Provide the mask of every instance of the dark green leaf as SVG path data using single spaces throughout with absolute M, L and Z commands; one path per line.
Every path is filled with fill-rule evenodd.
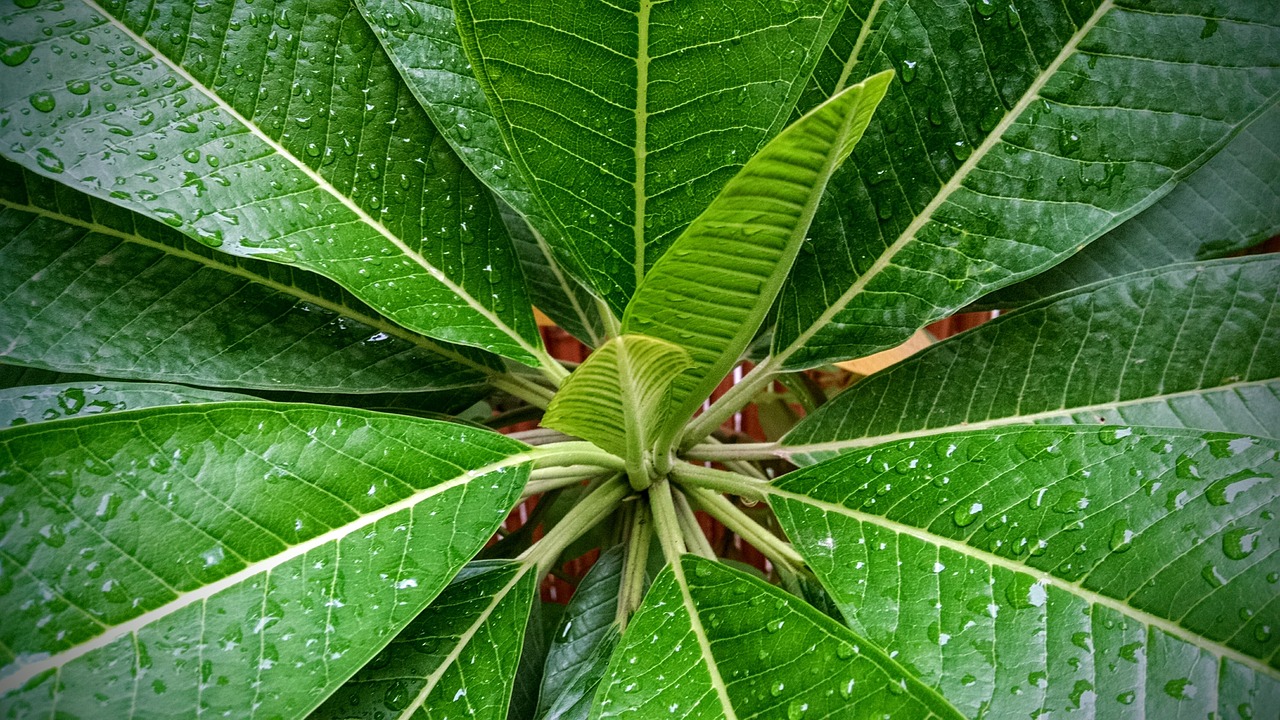
M 812 232 L 813 252 L 801 253 L 780 301 L 771 368 L 797 369 L 869 354 L 895 346 L 930 321 L 947 316 L 981 296 L 1054 265 L 1142 209 L 1176 183 L 1280 91 L 1280 20 L 1269 0 L 1231 0 L 1221 3 L 1157 0 L 1130 7 L 1106 0 L 1061 4 L 937 3 L 927 0 L 886 0 L 877 4 L 872 33 L 863 41 L 842 39 L 839 48 L 858 47 L 849 82 L 892 67 L 900 73 L 853 159 L 834 176 Z
M 497 359 L 476 350 L 441 344 L 393 324 L 326 279 L 292 268 L 219 253 L 188 240 L 173 230 L 0 161 L 0 348 L 0 355 L 13 362 L 67 372 L 229 387 L 360 392 L 446 388 L 479 384 Z
M 526 621 L 537 590 L 537 574 L 531 565 L 506 561 L 477 561 L 463 569 L 433 603 L 398 634 L 396 638 L 310 716 L 315 720 L 394 719 L 400 720 L 442 718 L 457 716 L 486 720 L 505 720 Z
M 643 0 L 630 6 L 578 1 L 543 4 L 510 3 L 505 0 L 460 0 L 455 6 L 464 47 L 512 156 L 545 214 L 561 232 L 547 237 L 569 258 L 571 267 L 620 315 L 648 269 L 744 163 L 785 124 L 811 70 L 836 23 L 843 0 L 792 0 L 786 3 L 730 4 L 709 1 L 666 3 Z
M 515 255 L 488 190 L 471 176 L 416 103 L 364 20 L 346 0 L 316 0 L 263 10 L 247 3 L 211 6 L 195 0 L 174 0 L 153 5 L 137 0 L 72 0 L 11 9 L 0 32 L 4 46 L 31 48 L 20 62 L 0 65 L 4 91 L 0 139 L 6 156 L 29 168 L 166 223 L 225 252 L 291 264 L 330 277 L 397 322 L 434 338 L 485 348 L 533 365 L 542 351 Z
M 375 31 L 412 92 L 469 169 L 501 198 L 500 206 L 517 251 L 535 304 L 564 328 L 595 347 L 604 335 L 594 299 L 552 260 L 552 247 L 565 247 L 563 242 L 548 243 L 543 239 L 559 232 L 557 224 L 546 220 L 521 173 L 515 169 L 489 105 L 460 44 L 453 8 L 448 0 L 359 0 L 356 5 Z
M 350 410 L 265 403 L 223 403 L 143 409 L 0 430 L 0 612 L 4 612 L 0 708 L 19 717 L 165 715 L 300 716 L 316 706 L 414 618 L 491 535 L 520 494 L 531 464 L 521 444 L 498 435 L 458 425 Z
M 169 405 L 245 400 L 253 400 L 251 396 L 164 384 L 83 381 L 69 384 L 29 386 L 0 389 L 0 428 L 80 416 Z
M 728 183 L 707 209 L 692 222 L 651 270 L 629 304 L 623 319 L 623 330 L 663 339 L 687 350 L 694 363 L 692 370 L 675 380 L 675 408 L 671 420 L 683 424 L 737 362 L 759 329 L 805 238 L 822 192 L 833 171 L 849 156 L 893 78 L 888 71 L 849 88 L 803 117 L 769 142 Z
M 1155 204 L 1092 243 L 1072 257 L 1045 272 L 983 298 L 978 304 L 988 307 L 1010 308 L 1101 280 L 1164 265 L 1223 257 L 1280 234 L 1280 105 L 1274 105 L 1232 139 L 1227 146 Z
M 564 605 L 551 602 L 534 602 L 524 636 L 524 643 L 514 680 L 507 720 L 535 720 L 537 705 L 546 656 L 550 647 L 552 637 L 559 627 L 559 620 L 565 609 Z
M 1280 607 L 1274 600 L 1280 572 L 1276 512 L 1280 510 L 1280 442 L 1244 436 L 1171 429 L 1108 426 L 1100 428 L 1019 426 L 892 443 L 831 460 L 778 479 L 768 499 L 787 532 L 836 600 L 852 630 L 897 653 L 896 659 L 970 716 L 1007 718 L 1078 713 L 1090 717 L 1269 717 L 1280 704 L 1278 662 Z
M 961 718 L 941 697 L 906 674 L 893 659 L 799 599 L 750 576 L 705 559 L 687 555 L 659 575 L 628 626 L 600 690 L 593 718 L 632 717 L 696 718 L 815 717 Z
M 589 713 L 594 695 L 620 637 L 617 621 L 617 608 L 626 548 L 620 545 L 603 553 L 578 586 L 564 614 L 547 656 L 539 702 L 538 717 L 544 720 L 585 720 Z
M 808 464 L 842 450 L 967 428 L 976 429 L 1012 423 L 1124 423 L 1234 431 L 1275 437 L 1280 431 L 1280 318 L 1272 310 L 1280 300 L 1280 255 L 1172 266 L 1129 275 L 1041 301 L 935 345 L 859 383 L 802 421 L 783 441 L 795 462 Z

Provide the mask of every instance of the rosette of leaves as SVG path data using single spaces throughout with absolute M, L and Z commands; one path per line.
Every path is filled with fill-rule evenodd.
M 1265 717 L 1280 707 L 1280 568 L 1280 260 L 1241 252 L 1280 231 L 1280 16 L 1271 0 L 1021 2 L 892 0 L 640 1 L 438 0 L 6 0 L 0 20 L 0 716 L 9 717 L 478 718 Z M 803 372 L 896 347 L 925 325 L 976 305 L 1008 312 L 862 380 L 829 400 L 807 390 Z M 776 443 L 733 443 L 718 428 L 777 382 L 804 401 L 807 413 Z M 561 611 L 538 601 L 541 579 L 597 546 L 602 556 Z M 699 510 L 770 559 L 766 574 L 721 558 L 699 526 Z M 595 351 L 571 368 L 547 353 L 534 318 L 535 305 Z M 501 529 L 513 506 L 541 498 L 524 529 Z M 728 393 L 706 402 L 747 357 L 755 363 Z M 495 431 L 532 418 L 543 427 L 507 436 Z

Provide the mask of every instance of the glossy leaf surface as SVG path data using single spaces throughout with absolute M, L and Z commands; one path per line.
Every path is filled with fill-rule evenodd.
M 658 431 L 671 419 L 671 391 L 674 380 L 692 365 L 689 355 L 679 346 L 666 341 L 639 335 L 623 335 L 608 342 L 591 355 L 568 379 L 551 403 L 542 421 L 543 425 L 591 441 L 601 448 L 626 459 L 629 467 L 638 470 L 645 464 L 645 455 Z
M 607 669 L 611 655 L 620 638 L 617 616 L 618 596 L 621 584 L 626 547 L 620 545 L 603 552 L 576 589 L 566 609 L 548 652 L 538 706 L 538 717 L 547 720 L 585 720 L 589 715 L 595 692 Z
M 396 719 L 464 717 L 480 720 L 505 720 L 527 618 L 536 590 L 536 573 L 529 572 L 532 566 L 506 561 L 479 561 L 465 567 L 442 593 L 370 662 L 310 716 L 313 720 Z
M 1280 105 L 1273 105 L 1195 172 L 1150 207 L 1092 243 L 1067 260 L 1034 277 L 998 291 L 978 301 L 980 306 L 1011 308 L 1101 280 L 1174 263 L 1197 261 L 1226 256 L 1280 234 Z
M 1275 603 L 1280 538 L 1273 515 L 1280 509 L 1280 442 L 1237 435 L 1123 426 L 1096 428 L 1018 426 L 893 443 L 836 458 L 777 480 L 768 500 L 788 534 L 831 593 L 853 631 L 897 652 L 897 660 L 969 716 L 1020 717 L 1042 713 L 1104 717 L 1261 717 L 1280 707 L 1280 673 L 1276 670 L 1280 608 Z
M 799 717 L 829 718 L 889 715 L 895 718 L 961 718 L 939 695 L 908 677 L 893 659 L 799 599 L 746 574 L 688 554 L 658 575 L 626 631 L 597 697 L 593 718 L 636 717 L 706 718 Z
M 200 389 L 168 384 L 89 381 L 54 385 L 24 386 L 0 389 L 0 428 L 75 417 L 169 405 L 246 400 L 255 399 L 246 395 Z
M 469 169 L 512 208 L 517 219 L 507 219 L 534 303 L 560 325 L 593 346 L 600 344 L 598 312 L 590 295 L 552 260 L 553 247 L 565 247 L 563 242 L 548 243 L 544 238 L 559 232 L 557 225 L 546 220 L 522 174 L 515 168 L 482 89 L 459 42 L 457 24 L 451 3 L 445 0 L 360 0 L 356 5 L 374 29 L 387 52 L 420 103 Z M 536 229 L 532 231 L 525 226 L 525 219 Z
M 1233 431 L 1275 437 L 1280 430 L 1280 319 L 1272 310 L 1280 300 L 1280 256 L 1269 256 L 1178 265 L 1126 276 L 1035 303 L 935 345 L 859 383 L 799 423 L 783 440 L 795 460 L 806 464 L 841 451 L 904 438 L 1014 423 L 1123 423 Z
M 571 266 L 620 316 L 645 273 L 742 165 L 786 123 L 807 76 L 834 27 L 842 3 L 831 0 L 802 0 L 736 5 L 705 1 L 666 3 L 642 0 L 624 5 L 579 1 L 548 4 L 491 0 L 465 0 L 455 4 L 463 44 L 513 158 L 546 215 L 561 232 L 547 241 L 563 240 Z
M 676 381 L 674 421 L 685 422 L 733 366 L 750 343 L 773 302 L 806 235 L 828 179 L 857 143 L 894 76 L 888 71 L 848 89 L 805 116 L 772 140 L 735 175 L 705 211 L 687 228 L 652 269 L 630 303 L 623 319 L 623 330 L 663 339 L 687 350 L 694 363 L 693 369 Z
M 240 715 L 250 708 L 265 716 L 300 716 L 316 706 L 410 622 L 487 540 L 519 495 L 529 468 L 522 444 L 477 428 L 350 410 L 265 403 L 224 403 L 144 409 L 0 430 L 0 521 L 4 527 L 0 608 L 11 621 L 0 626 L 5 651 L 0 706 L 7 715 L 34 717 L 57 713 L 105 717 L 165 714 Z
M 859 50 L 848 79 L 854 81 L 891 67 L 900 72 L 853 160 L 832 178 L 828 200 L 814 223 L 812 252 L 801 252 L 780 301 L 773 348 L 777 369 L 797 369 L 871 354 L 899 344 L 928 322 L 948 315 L 989 292 L 1051 266 L 1144 208 L 1280 91 L 1280 19 L 1266 1 L 1117 3 L 1109 0 L 1062 4 L 934 3 L 927 0 L 886 0 L 874 4 L 873 32 L 862 41 L 843 39 L 842 47 Z
M 243 4 L 213 6 L 189 0 L 151 4 L 138 0 L 77 0 L 15 8 L 0 31 L 5 46 L 29 48 L 20 61 L 0 67 L 6 91 L 0 96 L 1 138 L 7 158 L 172 226 L 223 251 L 288 263 L 332 278 L 399 323 L 435 338 L 482 347 L 532 364 L 541 348 L 515 256 L 487 189 L 474 179 L 431 125 L 356 9 L 343 1 L 286 2 L 265 11 Z
M 14 362 L 66 372 L 244 388 L 359 392 L 425 390 L 479 384 L 498 359 L 479 351 L 434 341 L 395 325 L 326 279 L 289 267 L 222 254 L 189 240 L 171 228 L 4 163 L 0 187 L 0 355 Z

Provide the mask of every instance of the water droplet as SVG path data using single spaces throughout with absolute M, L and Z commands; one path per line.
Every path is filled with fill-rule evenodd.
M 1136 534 L 1130 529 L 1127 521 L 1121 520 L 1113 524 L 1110 542 L 1110 547 L 1113 553 L 1121 553 L 1125 552 L 1131 548 L 1132 539 Z
M 50 173 L 62 173 L 64 170 L 64 165 L 61 159 L 59 158 L 46 148 L 41 147 L 36 149 L 36 161 L 39 166 Z
M 969 505 L 958 507 L 954 512 L 952 518 L 954 523 L 959 527 L 965 527 L 971 524 L 976 520 L 983 509 L 982 503 L 975 502 Z
M 1257 473 L 1251 470 L 1243 470 L 1216 481 L 1205 490 L 1206 499 L 1215 506 L 1224 506 L 1234 502 L 1237 496 L 1262 483 L 1272 476 Z
M 785 684 L 782 682 L 778 682 L 773 684 L 770 688 L 770 692 L 771 696 L 776 697 L 780 696 L 785 688 Z
M 808 704 L 798 700 L 794 700 L 789 704 L 787 714 L 788 720 L 801 720 L 808 708 Z
M 383 700 L 385 706 L 390 709 L 396 711 L 406 708 L 414 696 L 407 682 L 402 680 L 398 680 L 389 685 L 384 695 Z
M 702 578 L 709 577 L 712 573 L 711 568 L 706 563 L 699 563 L 695 569 L 695 576 Z
M 195 149 L 189 149 L 183 152 L 183 156 L 186 161 L 193 164 L 198 163 L 201 158 L 201 153 Z
M 1254 552 L 1260 535 L 1260 530 L 1250 527 L 1243 527 L 1231 530 L 1224 534 L 1222 540 L 1223 553 L 1229 558 L 1235 560 L 1243 560 Z
M 0 62 L 3 62 L 6 66 L 15 67 L 21 65 L 29 58 L 33 48 L 29 45 L 12 45 L 0 52 Z
M 1195 697 L 1197 689 L 1187 678 L 1170 680 L 1164 687 L 1164 692 L 1170 697 L 1177 700 L 1189 699 Z
M 41 112 L 47 113 L 53 111 L 56 105 L 56 100 L 51 93 L 44 91 L 39 91 L 29 96 L 29 101 L 32 107 Z

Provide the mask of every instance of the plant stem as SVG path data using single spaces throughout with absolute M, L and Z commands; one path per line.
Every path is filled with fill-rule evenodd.
M 597 466 L 602 472 L 610 470 L 619 471 L 625 470 L 625 465 L 623 460 L 585 441 L 570 441 L 534 447 L 528 454 L 533 459 L 535 469 L 581 465 Z
M 549 404 L 554 395 L 553 391 L 523 378 L 509 374 L 494 373 L 487 378 L 490 384 L 538 408 L 545 409 Z
M 540 364 L 539 369 L 542 374 L 551 381 L 554 386 L 558 388 L 569 375 L 569 372 L 543 348 L 539 348 L 537 355 Z
M 683 486 L 694 488 L 702 488 L 737 495 L 758 501 L 765 499 L 769 489 L 769 483 L 739 474 L 685 463 L 673 467 L 672 476 Z
M 550 428 L 537 428 L 529 430 L 509 433 L 507 436 L 530 445 L 545 445 L 553 443 L 573 441 L 577 439 L 558 431 Z
M 519 556 L 519 560 L 537 565 L 540 578 L 549 572 L 562 551 L 589 529 L 608 516 L 629 492 L 630 488 L 619 473 L 595 489 L 585 497 L 571 510 L 541 539 Z
M 748 443 L 726 444 L 704 443 L 693 446 L 685 452 L 685 456 L 691 459 L 722 462 L 741 460 L 787 459 L 785 452 L 778 443 Z
M 673 499 L 681 529 L 687 545 L 690 551 L 707 559 L 715 560 L 716 556 L 714 551 L 701 528 L 685 494 L 681 492 L 673 492 Z
M 491 428 L 501 428 L 520 423 L 539 419 L 543 414 L 543 409 L 535 406 L 529 405 L 506 411 L 484 420 L 482 424 Z
M 642 603 L 649 551 L 651 544 L 653 525 L 649 504 L 642 495 L 637 502 L 629 503 L 631 510 L 630 522 L 627 526 L 626 547 L 621 584 L 619 590 L 617 614 L 617 621 L 621 629 L 625 629 L 628 619 Z
M 557 489 L 574 485 L 601 475 L 604 470 L 598 466 L 590 465 L 540 468 L 533 471 L 523 491 L 522 496 L 527 497 L 544 493 Z
M 708 436 L 733 415 L 747 405 L 773 378 L 776 372 L 772 367 L 772 355 L 750 371 L 742 381 L 733 386 L 704 412 L 692 420 L 687 427 L 681 443 L 682 447 L 688 448 L 699 442 Z
M 777 565 L 794 572 L 805 566 L 805 559 L 787 543 L 753 520 L 722 495 L 706 489 L 691 488 L 687 491 L 700 508 L 712 515 L 727 527 L 759 550 Z
M 671 493 L 670 483 L 664 478 L 650 485 L 647 490 L 654 519 L 654 527 L 668 563 L 678 563 L 681 555 L 687 553 Z

